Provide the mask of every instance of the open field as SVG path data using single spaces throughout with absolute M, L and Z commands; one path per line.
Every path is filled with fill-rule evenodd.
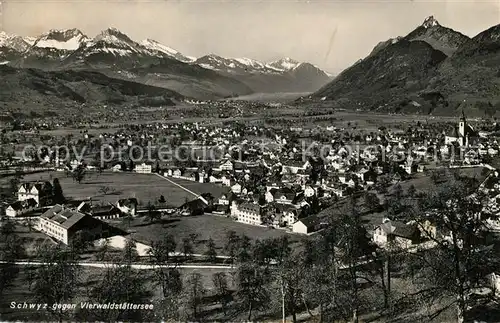
M 203 253 L 205 250 L 205 243 L 209 238 L 213 239 L 218 250 L 219 255 L 223 255 L 222 249 L 225 244 L 226 235 L 228 231 L 234 231 L 239 235 L 245 235 L 252 239 L 259 239 L 274 238 L 287 235 L 291 241 L 299 241 L 302 236 L 289 233 L 283 230 L 261 227 L 240 223 L 225 217 L 207 215 L 183 217 L 167 219 L 163 219 L 150 225 L 146 218 L 137 218 L 132 221 L 129 228 L 127 220 L 114 221 L 110 221 L 111 224 L 131 233 L 131 237 L 136 240 L 145 244 L 150 245 L 152 241 L 160 240 L 165 234 L 171 234 L 176 240 L 179 248 L 183 238 L 189 238 L 189 234 L 198 234 L 197 243 L 195 247 L 195 253 Z
M 154 203 L 159 199 L 160 195 L 164 195 L 168 205 L 176 206 L 180 206 L 187 200 L 193 200 L 196 196 L 159 177 L 154 174 L 120 173 L 116 173 L 106 172 L 101 174 L 89 172 L 87 177 L 80 184 L 74 181 L 72 177 L 67 177 L 64 172 L 47 172 L 28 175 L 23 178 L 23 181 L 47 180 L 51 181 L 58 177 L 66 197 L 76 200 L 92 198 L 96 202 L 109 202 L 114 203 L 119 199 L 133 197 L 137 198 L 140 204 L 145 205 L 149 202 Z M 173 181 L 185 186 L 190 190 L 198 194 L 206 193 L 210 193 L 215 197 L 219 197 L 226 188 L 208 183 L 198 183 L 174 179 Z M 112 190 L 104 196 L 99 190 L 103 187 L 108 187 Z

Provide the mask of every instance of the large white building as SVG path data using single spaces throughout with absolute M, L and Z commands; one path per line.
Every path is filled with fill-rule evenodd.
M 140 173 L 147 174 L 152 173 L 152 166 L 144 163 L 135 166 L 134 170 L 136 173 Z
M 94 239 L 101 238 L 106 231 L 104 223 L 97 219 L 96 219 L 89 215 L 81 213 L 75 210 L 60 205 L 56 205 L 40 216 L 38 224 L 35 228 L 39 231 L 44 233 L 53 238 L 65 244 L 69 244 L 76 233 L 84 229 L 90 239 Z
M 238 205 L 235 211 L 234 215 L 237 219 L 238 222 L 255 225 L 262 225 L 262 217 L 266 209 L 257 204 L 251 203 L 243 203 Z

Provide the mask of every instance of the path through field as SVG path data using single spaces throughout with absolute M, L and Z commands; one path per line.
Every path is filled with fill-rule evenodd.
M 208 202 L 200 195 L 177 183 L 176 183 L 168 178 L 157 173 L 155 173 L 155 175 L 167 181 L 176 186 L 193 195 L 197 198 L 201 200 L 206 204 L 208 205 Z

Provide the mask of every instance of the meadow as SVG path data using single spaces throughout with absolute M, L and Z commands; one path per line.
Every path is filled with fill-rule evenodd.
M 278 229 L 250 225 L 237 222 L 234 220 L 226 217 L 207 215 L 201 215 L 199 216 L 185 217 L 162 219 L 150 224 L 147 218 L 134 218 L 129 225 L 128 220 L 119 220 L 109 221 L 112 225 L 130 233 L 130 236 L 137 241 L 149 245 L 154 241 L 161 239 L 165 234 L 169 234 L 173 236 L 177 242 L 179 248 L 184 238 L 190 238 L 191 233 L 197 235 L 196 244 L 194 247 L 196 253 L 201 253 L 205 252 L 207 239 L 212 239 L 216 245 L 217 251 L 220 255 L 224 255 L 223 249 L 226 242 L 226 236 L 229 231 L 233 231 L 240 235 L 245 235 L 254 240 L 260 240 L 270 238 L 275 238 L 286 236 L 293 242 L 299 241 L 302 236 Z
M 142 174 L 123 172 L 104 172 L 100 174 L 96 172 L 89 172 L 85 178 L 80 184 L 74 181 L 72 177 L 68 177 L 65 172 L 44 172 L 46 173 L 31 174 L 24 177 L 22 181 L 28 181 L 47 180 L 52 182 L 54 178 L 58 178 L 62 187 L 65 197 L 74 200 L 91 199 L 97 203 L 115 203 L 119 199 L 134 197 L 138 199 L 140 205 L 147 205 L 149 202 L 156 203 L 162 194 L 165 198 L 168 205 L 179 207 L 187 201 L 197 198 L 197 195 L 192 194 L 162 178 L 154 174 Z M 209 183 L 197 183 L 184 180 L 170 179 L 185 187 L 197 194 L 210 193 L 217 198 L 228 188 Z M 108 188 L 107 194 L 103 194 L 102 188 Z

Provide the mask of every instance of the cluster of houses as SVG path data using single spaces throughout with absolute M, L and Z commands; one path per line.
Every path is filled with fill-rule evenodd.
M 210 138 L 227 152 L 220 160 L 195 160 L 189 166 L 169 165 L 163 171 L 164 176 L 203 183 L 213 183 L 228 187 L 231 193 L 217 201 L 213 213 L 230 215 L 240 222 L 256 225 L 287 227 L 297 232 L 310 233 L 323 225 L 321 219 L 312 218 L 304 220 L 310 214 L 311 201 L 317 198 L 320 202 L 328 199 L 345 197 L 374 187 L 381 176 L 388 178 L 389 182 L 396 183 L 418 173 L 424 173 L 429 165 L 425 162 L 437 156 L 450 156 L 458 148 L 467 150 L 460 163 L 479 164 L 485 155 L 493 156 L 499 153 L 497 143 L 488 141 L 487 134 L 475 131 L 463 115 L 451 132 L 432 137 L 421 133 L 421 128 L 408 133 L 396 133 L 384 130 L 351 138 L 350 144 L 357 144 L 351 147 L 332 135 L 333 138 L 325 150 L 323 146 L 311 146 L 306 149 L 296 144 L 290 144 L 284 135 L 278 135 L 270 142 L 244 140 L 236 148 L 235 143 L 241 140 L 235 132 L 228 129 L 217 131 L 198 126 L 191 130 L 198 130 L 202 140 L 188 142 L 192 146 L 203 147 Z M 337 135 L 344 130 L 329 126 L 328 130 Z M 292 132 L 303 132 L 301 128 L 292 128 Z M 257 185 L 263 186 L 266 190 L 256 189 Z M 220 134 L 215 139 L 209 134 Z M 236 153 L 240 158 L 232 158 Z M 351 151 L 353 147 L 357 148 L 356 152 Z M 258 185 L 255 178 L 260 178 Z
M 17 200 L 9 205 L 5 209 L 5 217 L 21 220 L 31 219 L 30 223 L 34 225 L 33 227 L 38 230 L 57 240 L 66 244 L 71 240 L 71 236 L 83 228 L 90 233 L 100 237 L 103 233 L 102 227 L 107 227 L 102 220 L 112 219 L 127 215 L 132 216 L 137 216 L 138 201 L 134 198 L 120 199 L 114 204 L 109 203 L 105 204 L 93 204 L 92 200 L 84 201 L 69 201 L 66 205 L 54 204 L 53 185 L 47 181 L 37 181 L 21 183 L 17 192 Z
M 34 211 L 48 205 L 51 205 L 53 196 L 53 187 L 51 183 L 47 181 L 39 181 L 35 182 L 28 182 L 20 184 L 17 194 L 17 200 L 5 208 L 5 215 L 11 217 L 19 217 Z

